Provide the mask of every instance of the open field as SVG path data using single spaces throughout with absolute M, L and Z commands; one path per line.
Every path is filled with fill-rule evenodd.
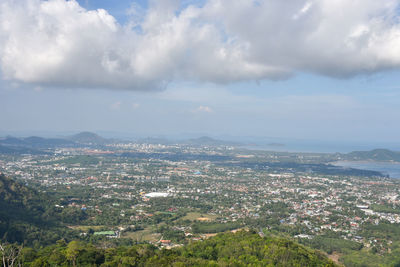
M 187 216 L 182 217 L 182 220 L 199 221 L 214 221 L 218 216 L 216 215 L 204 214 L 197 212 L 190 212 L 185 215 Z
M 68 228 L 81 231 L 83 232 L 87 232 L 89 229 L 93 229 L 94 231 L 105 230 L 111 230 L 109 229 L 113 227 L 111 227 L 103 225 L 89 226 L 81 225 L 78 225 L 74 226 L 68 226 Z
M 152 229 L 150 228 L 146 228 L 146 229 L 138 231 L 132 232 L 124 232 L 122 236 L 124 238 L 129 238 L 138 242 L 143 242 L 145 241 L 150 242 L 154 242 L 158 241 L 161 237 L 161 234 L 157 233 L 152 233 Z

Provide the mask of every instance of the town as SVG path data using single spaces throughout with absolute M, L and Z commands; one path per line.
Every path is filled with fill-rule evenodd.
M 0 155 L 0 171 L 7 175 L 41 191 L 53 195 L 58 201 L 54 208 L 70 220 L 66 227 L 79 232 L 81 237 L 96 240 L 117 240 L 138 243 L 146 242 L 165 248 L 180 246 L 189 242 L 205 239 L 220 232 L 251 228 L 257 230 L 261 236 L 267 231 L 283 234 L 300 242 L 320 249 L 336 251 L 341 248 L 324 248 L 326 238 L 332 246 L 332 240 L 340 240 L 342 246 L 372 249 L 378 253 L 387 253 L 398 237 L 383 233 L 387 227 L 397 229 L 400 222 L 400 181 L 383 176 L 327 174 L 305 169 L 300 165 L 275 165 L 282 162 L 319 163 L 324 162 L 328 156 L 324 154 L 286 153 L 247 150 L 227 145 L 210 146 L 206 145 L 194 146 L 179 144 L 150 144 L 129 142 L 116 143 L 99 146 L 59 147 L 47 150 L 47 154 Z

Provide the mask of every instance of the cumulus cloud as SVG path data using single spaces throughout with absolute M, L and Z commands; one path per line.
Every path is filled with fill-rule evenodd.
M 311 72 L 334 77 L 347 77 L 363 73 L 371 73 L 400 67 L 400 24 L 398 12 L 400 0 L 377 1 L 373 0 L 253 0 L 209 0 L 202 6 L 190 6 L 180 7 L 179 1 L 170 0 L 160 1 L 149 1 L 149 7 L 145 10 L 135 4 L 127 13 L 131 20 L 125 25 L 121 25 L 105 9 L 87 10 L 73 0 L 3 0 L 0 4 L 0 62 L 2 77 L 13 82 L 21 82 L 44 86 L 55 86 L 77 88 L 85 87 L 141 90 L 162 89 L 171 81 L 190 81 L 224 83 L 253 80 L 286 78 L 298 72 Z

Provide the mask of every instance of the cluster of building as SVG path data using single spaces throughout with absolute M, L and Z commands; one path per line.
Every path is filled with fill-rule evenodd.
M 214 216 L 211 223 L 219 224 L 239 222 L 244 226 L 248 223 L 262 227 L 290 227 L 298 229 L 293 235 L 299 238 L 310 238 L 327 233 L 336 233 L 338 237 L 368 244 L 377 241 L 375 237 L 362 235 L 365 225 L 378 225 L 382 223 L 400 224 L 400 183 L 394 179 L 371 177 L 354 177 L 327 175 L 299 172 L 294 169 L 289 169 L 283 172 L 251 169 L 202 158 L 178 159 L 167 159 L 151 155 L 155 152 L 174 154 L 178 150 L 180 154 L 201 155 L 229 155 L 237 160 L 280 160 L 279 156 L 268 154 L 260 159 L 260 152 L 236 151 L 231 148 L 188 147 L 126 143 L 95 150 L 78 148 L 58 149 L 54 155 L 32 155 L 10 156 L 0 155 L 0 170 L 10 176 L 24 181 L 45 191 L 58 192 L 79 192 L 78 188 L 87 188 L 90 192 L 89 196 L 77 196 L 73 199 L 64 199 L 66 206 L 84 209 L 93 216 L 116 216 L 115 222 L 121 225 L 148 225 L 173 216 L 178 223 L 180 218 L 176 215 L 179 210 L 182 216 L 189 212 L 200 212 Z M 187 238 L 199 238 L 185 224 L 183 229 Z M 141 153 L 145 155 L 140 157 L 119 156 L 124 152 Z M 174 246 L 169 241 L 163 245 Z M 110 210 L 106 215 L 103 210 Z M 119 233 L 116 237 L 124 236 Z

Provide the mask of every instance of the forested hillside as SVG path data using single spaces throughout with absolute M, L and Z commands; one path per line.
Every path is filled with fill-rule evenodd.
M 375 150 L 367 151 L 354 151 L 350 153 L 342 155 L 341 156 L 342 158 L 347 160 L 364 161 L 391 161 L 400 162 L 400 152 L 388 150 L 389 149 L 373 149 Z
M 24 243 L 30 245 L 37 245 L 50 244 L 64 236 L 73 237 L 68 229 L 61 227 L 60 215 L 54 207 L 53 200 L 46 195 L 38 192 L 18 182 L 4 176 L 0 173 L 0 240 L 4 242 L 12 242 Z
M 103 249 L 78 241 L 67 242 L 59 241 L 54 245 L 36 250 L 25 248 L 21 249 L 18 260 L 23 266 L 305 266 L 337 266 L 321 253 L 285 239 L 269 237 L 263 238 L 254 232 L 241 231 L 236 233 L 224 233 L 204 241 L 197 241 L 185 246 L 168 250 L 159 250 L 155 247 L 150 245 L 138 245 L 127 247 L 123 246 Z

